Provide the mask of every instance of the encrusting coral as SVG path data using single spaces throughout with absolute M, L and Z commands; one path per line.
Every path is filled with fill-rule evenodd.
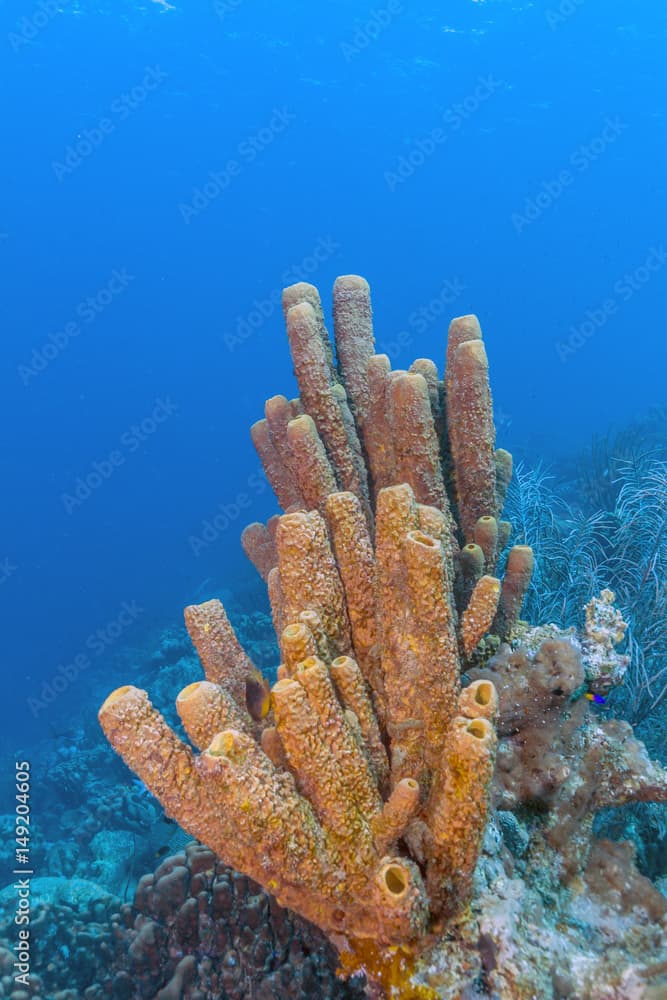
M 494 826 L 493 805 L 505 810 L 539 799 L 551 812 L 533 842 L 544 852 L 562 852 L 562 877 L 582 870 L 566 861 L 573 841 L 584 866 L 592 844 L 591 822 L 576 823 L 604 806 L 634 798 L 667 799 L 667 778 L 619 723 L 598 724 L 583 695 L 585 674 L 575 643 L 553 635 L 531 654 L 517 647 L 526 628 L 518 620 L 533 567 L 533 552 L 523 545 L 502 554 L 512 527 L 499 519 L 511 474 L 511 455 L 496 449 L 487 357 L 476 317 L 461 317 L 450 324 L 444 377 L 432 362 L 418 359 L 408 371 L 391 371 L 387 357 L 374 354 L 369 287 L 362 277 L 345 276 L 334 283 L 335 358 L 316 288 L 302 283 L 286 289 L 283 304 L 300 399 L 274 396 L 251 433 L 284 515 L 245 530 L 243 547 L 267 583 L 282 659 L 269 699 L 218 601 L 186 609 L 186 622 L 207 678 L 180 693 L 176 706 L 194 750 L 171 730 L 142 690 L 119 688 L 103 704 L 99 717 L 110 742 L 186 831 L 324 931 L 339 950 L 345 971 L 363 970 L 393 997 L 459 997 L 476 982 L 509 999 L 536 995 L 497 966 L 485 968 L 481 932 L 480 849 Z M 593 663 L 595 642 L 605 664 L 617 665 L 618 620 L 603 594 L 603 610 L 590 610 L 587 661 Z M 490 632 L 505 643 L 487 664 L 484 639 Z M 610 666 L 600 672 L 618 682 L 619 671 Z M 493 777 L 499 737 L 501 753 L 495 783 Z M 504 561 L 504 579 L 494 575 Z

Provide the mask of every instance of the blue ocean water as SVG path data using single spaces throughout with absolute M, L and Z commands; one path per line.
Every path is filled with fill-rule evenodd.
M 78 878 L 90 857 L 88 842 L 114 810 L 124 813 L 124 845 L 97 851 L 123 857 L 123 867 L 92 873 L 129 898 L 139 876 L 178 844 L 157 806 L 103 746 L 95 715 L 102 697 L 121 680 L 156 684 L 184 652 L 182 606 L 221 595 L 267 665 L 276 666 L 260 624 L 269 607 L 238 540 L 244 526 L 278 511 L 248 434 L 269 395 L 297 393 L 280 306 L 281 288 L 300 279 L 318 285 L 329 318 L 331 285 L 338 274 L 363 274 L 371 284 L 377 347 L 399 368 L 422 356 L 443 364 L 447 326 L 453 316 L 477 312 L 489 354 L 498 442 L 531 467 L 543 462 L 569 477 L 574 459 L 598 436 L 649 418 L 666 446 L 667 144 L 665 140 L 667 8 L 659 2 L 608 0 L 321 0 L 316 4 L 262 0 L 0 0 L 0 75 L 4 154 L 0 159 L 0 305 L 5 357 L 0 381 L 4 464 L 0 570 L 5 685 L 0 757 L 18 752 L 54 781 L 42 794 L 37 848 L 43 872 Z M 663 835 L 640 859 L 653 876 L 667 873 Z M 104 769 L 111 784 L 131 789 L 99 813 Z
M 488 345 L 501 443 L 551 456 L 665 401 L 662 327 L 665 301 L 665 47 L 667 12 L 661 4 L 563 0 L 361 4 L 338 0 L 313 5 L 240 0 L 209 3 L 49 2 L 2 5 L 4 140 L 1 231 L 6 475 L 1 556 L 6 668 L 18 697 L 3 732 L 7 739 L 39 731 L 50 712 L 36 714 L 26 702 L 39 684 L 84 653 L 93 673 L 102 667 L 108 643 L 89 638 L 120 619 L 122 631 L 177 617 L 207 578 L 230 588 L 248 571 L 237 540 L 242 524 L 275 511 L 247 434 L 267 395 L 294 389 L 278 301 L 281 286 L 300 277 L 319 285 L 325 298 L 336 274 L 360 272 L 372 283 L 378 344 L 398 366 L 417 354 L 442 359 L 447 320 L 470 310 L 480 315 Z M 195 554 L 192 540 L 221 507 L 229 513 L 230 528 Z

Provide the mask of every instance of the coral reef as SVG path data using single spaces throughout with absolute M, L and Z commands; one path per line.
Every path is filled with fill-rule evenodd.
M 335 978 L 335 952 L 313 927 L 286 911 L 249 879 L 225 867 L 205 848 L 192 842 L 179 854 L 164 859 L 154 873 L 141 878 L 133 905 L 121 904 L 92 883 L 84 885 L 77 896 L 70 881 L 52 879 L 60 885 L 49 896 L 34 886 L 39 903 L 34 909 L 32 925 L 35 973 L 31 979 L 29 995 L 56 1000 L 136 1000 L 215 997 L 221 1000 L 318 1000 L 359 1000 L 364 995 L 363 982 L 356 980 L 346 984 Z M 11 934 L 12 900 L 8 900 L 6 918 L 0 901 L 0 996 L 19 997 L 11 976 L 13 958 Z
M 667 589 L 663 584 L 667 570 L 667 462 L 656 460 L 655 451 L 636 439 L 636 454 L 613 462 L 613 470 L 605 469 L 601 495 L 596 502 L 607 505 L 588 509 L 581 483 L 569 484 L 570 495 L 568 504 L 546 484 L 548 477 L 540 470 L 528 470 L 519 464 L 509 490 L 506 512 L 513 519 L 515 539 L 530 545 L 539 553 L 525 608 L 530 621 L 550 622 L 564 628 L 580 622 L 582 605 L 604 590 L 612 590 L 626 626 L 624 657 L 615 654 L 615 662 L 607 664 L 613 686 L 625 675 L 625 683 L 614 692 L 613 709 L 641 730 L 642 738 L 665 763 L 667 691 Z M 612 495 L 606 496 L 608 486 Z
M 594 667 L 601 662 L 617 661 L 611 638 L 620 642 L 624 629 L 610 606 L 609 592 L 599 601 L 592 601 L 588 608 L 586 631 L 580 643 L 574 635 L 542 641 L 533 656 L 522 646 L 514 651 L 504 644 L 482 669 L 471 669 L 470 677 L 494 682 L 500 702 L 496 729 L 500 738 L 494 782 L 494 801 L 499 809 L 514 809 L 529 802 L 549 811 L 544 830 L 547 841 L 558 849 L 560 871 L 569 878 L 583 871 L 594 848 L 592 833 L 594 814 L 601 809 L 642 801 L 667 801 L 667 772 L 648 758 L 644 745 L 634 738 L 630 725 L 618 720 L 602 720 L 591 714 L 583 694 L 586 673 L 580 647 Z M 605 609 L 601 621 L 597 616 L 600 606 Z M 522 636 L 530 643 L 529 629 Z M 594 629 L 590 623 L 595 619 L 600 627 Z M 611 675 L 604 671 L 605 683 Z
M 36 871 L 42 879 L 88 880 L 104 885 L 110 893 L 121 896 L 132 891 L 139 876 L 153 864 L 155 853 L 174 832 L 174 825 L 166 823 L 161 807 L 141 782 L 135 779 L 128 782 L 128 772 L 122 763 L 99 738 L 98 733 L 87 733 L 76 723 L 67 733 L 44 739 L 33 747 L 35 781 L 41 789 L 39 816 L 31 823 L 31 853 Z M 15 827 L 15 816 L 0 816 L 0 829 L 5 831 L 9 843 L 11 827 Z
M 664 915 L 652 904 L 652 927 L 619 944 L 612 958 L 590 948 L 581 920 L 565 931 L 573 893 L 587 863 L 604 872 L 591 829 L 595 810 L 637 799 L 667 800 L 667 777 L 622 723 L 600 723 L 584 695 L 586 675 L 579 648 L 605 690 L 623 675 L 614 647 L 623 629 L 606 594 L 590 610 L 587 633 L 576 643 L 555 634 L 531 651 L 521 648 L 521 608 L 533 570 L 532 549 L 518 545 L 502 556 L 511 527 L 499 519 L 511 475 L 511 455 L 496 449 L 486 353 L 476 317 L 461 317 L 450 324 L 444 378 L 430 361 L 417 360 L 408 371 L 391 372 L 387 358 L 374 355 L 369 288 L 362 278 L 346 275 L 334 287 L 335 366 L 317 289 L 301 283 L 284 291 L 286 325 L 300 394 L 298 401 L 273 396 L 251 435 L 284 514 L 244 533 L 244 547 L 267 584 L 282 660 L 269 696 L 217 600 L 186 608 L 186 622 L 207 678 L 184 688 L 175 704 L 192 746 L 178 736 L 139 688 L 127 686 L 112 692 L 100 710 L 100 721 L 112 745 L 186 831 L 323 931 L 339 950 L 344 973 L 362 970 L 391 997 L 458 997 L 488 994 L 506 1000 L 543 997 L 619 998 L 624 976 L 659 989 L 667 948 Z M 614 878 L 630 888 L 597 898 L 603 874 L 587 886 L 589 906 L 632 910 L 639 875 L 621 851 Z M 513 836 L 527 855 L 523 873 L 515 878 L 493 815 L 493 798 L 503 810 L 534 807 L 529 822 L 518 818 Z M 558 971 L 544 946 L 528 942 L 540 925 L 545 938 L 567 952 Z M 181 994 L 195 967 L 190 962 L 178 972 L 173 995 Z M 495 575 L 499 556 L 506 574 Z

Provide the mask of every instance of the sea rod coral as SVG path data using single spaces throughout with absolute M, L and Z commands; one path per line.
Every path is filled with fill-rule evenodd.
M 519 616 L 533 568 L 533 552 L 521 544 L 508 550 L 502 580 L 495 572 L 512 530 L 500 517 L 512 472 L 511 454 L 496 447 L 486 352 L 476 317 L 455 318 L 449 328 L 444 376 L 433 362 L 418 358 L 407 371 L 391 371 L 388 357 L 374 353 L 369 285 L 358 276 L 344 276 L 333 286 L 334 353 L 316 288 L 302 283 L 284 290 L 283 305 L 300 398 L 272 397 L 251 435 L 284 514 L 246 528 L 241 541 L 267 585 L 282 659 L 269 696 L 218 600 L 187 608 L 184 616 L 207 679 L 184 688 L 175 703 L 192 747 L 171 730 L 144 692 L 128 685 L 112 693 L 99 711 L 102 726 L 112 744 L 185 830 L 292 909 L 319 926 L 339 950 L 343 972 L 362 971 L 391 997 L 591 998 L 658 997 L 667 964 L 664 907 L 655 899 L 649 927 L 640 915 L 628 945 L 633 902 L 649 893 L 628 852 L 618 854 L 614 878 L 629 885 L 617 924 L 607 931 L 606 952 L 582 929 L 610 899 L 600 894 L 600 849 L 593 841 L 591 818 L 596 809 L 636 799 L 667 800 L 667 777 L 621 723 L 601 723 L 583 694 L 596 650 L 553 628 L 530 634 Z M 499 738 L 503 768 L 493 781 Z M 588 902 L 574 916 L 576 895 Z M 617 640 L 603 634 L 608 654 Z

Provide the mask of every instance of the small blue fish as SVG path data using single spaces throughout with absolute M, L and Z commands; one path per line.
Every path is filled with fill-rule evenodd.
M 596 704 L 605 704 L 607 699 L 601 695 L 589 692 L 586 692 L 584 696 L 586 699 Z

